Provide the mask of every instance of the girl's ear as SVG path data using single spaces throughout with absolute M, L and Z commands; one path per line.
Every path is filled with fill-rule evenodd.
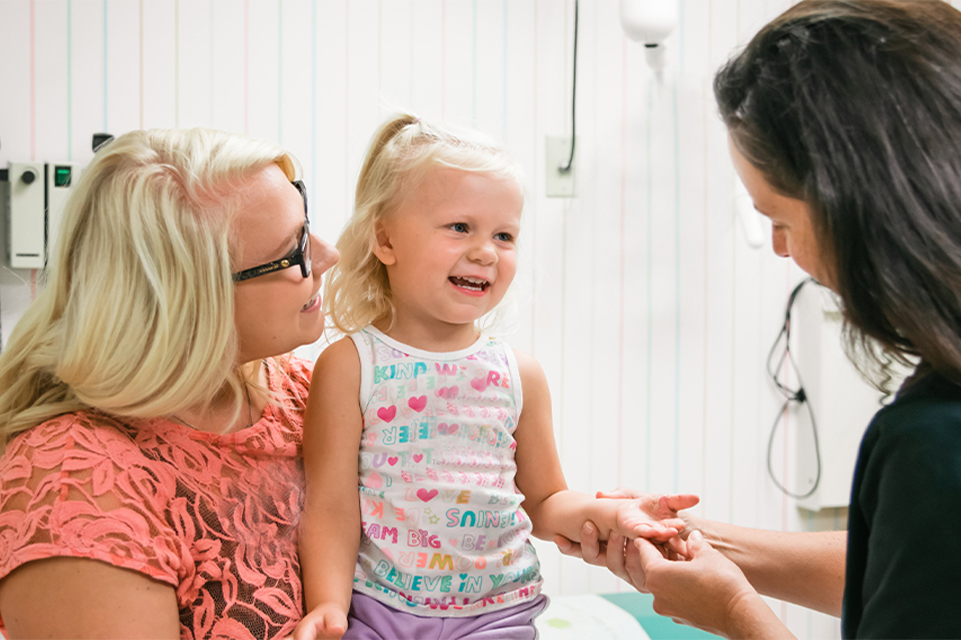
M 390 238 L 388 230 L 382 222 L 378 222 L 375 228 L 375 240 L 373 250 L 374 255 L 386 266 L 394 264 L 396 259 Z

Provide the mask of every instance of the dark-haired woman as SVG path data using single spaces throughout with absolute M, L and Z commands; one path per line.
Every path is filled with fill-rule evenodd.
M 685 557 L 677 558 L 642 540 L 626 545 L 626 553 L 607 553 L 589 538 L 579 550 L 560 540 L 561 549 L 606 565 L 639 589 L 652 591 L 655 611 L 724 636 L 745 638 L 786 637 L 791 634 L 759 596 L 765 594 L 841 616 L 844 637 L 961 637 L 961 13 L 938 0 L 805 0 L 766 26 L 715 78 L 715 95 L 728 131 L 733 162 L 757 209 L 772 220 L 774 252 L 795 262 L 839 295 L 854 342 L 880 363 L 889 358 L 920 363 L 889 406 L 878 412 L 864 435 L 855 472 L 846 544 L 843 533 L 784 533 L 752 530 L 690 517 Z

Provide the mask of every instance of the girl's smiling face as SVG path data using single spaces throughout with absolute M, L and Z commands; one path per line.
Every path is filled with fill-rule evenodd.
M 836 291 L 831 251 L 819 237 L 814 226 L 812 211 L 805 201 L 783 195 L 774 189 L 759 171 L 741 154 L 733 140 L 729 136 L 729 149 L 736 172 L 750 195 L 756 209 L 771 220 L 773 250 L 780 257 L 791 257 L 798 266 L 821 284 Z
M 379 225 L 374 252 L 386 267 L 395 311 L 390 336 L 421 348 L 451 350 L 468 346 L 476 339 L 475 321 L 495 307 L 503 298 L 516 272 L 516 239 L 519 232 L 523 200 L 519 187 L 512 180 L 494 175 L 435 166 L 396 209 Z

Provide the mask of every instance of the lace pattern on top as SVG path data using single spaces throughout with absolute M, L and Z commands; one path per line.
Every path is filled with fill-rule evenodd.
M 304 613 L 297 545 L 297 529 L 303 504 L 302 421 L 312 364 L 294 357 L 287 361 L 269 361 L 269 383 L 284 399 L 283 406 L 268 405 L 260 422 L 227 436 L 202 432 L 162 419 L 124 422 L 101 413 L 84 411 L 56 417 L 14 438 L 0 460 L 0 579 L 28 561 L 54 557 L 90 558 L 138 571 L 176 588 L 182 638 L 266 638 L 287 636 Z

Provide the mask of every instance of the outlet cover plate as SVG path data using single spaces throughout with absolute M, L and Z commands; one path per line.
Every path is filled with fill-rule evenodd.
M 546 186 L 546 197 L 573 197 L 575 193 L 575 176 L 577 168 L 577 155 L 575 154 L 569 172 L 560 172 L 560 166 L 566 166 L 571 152 L 571 138 L 562 136 L 546 136 L 546 162 L 545 166 Z

